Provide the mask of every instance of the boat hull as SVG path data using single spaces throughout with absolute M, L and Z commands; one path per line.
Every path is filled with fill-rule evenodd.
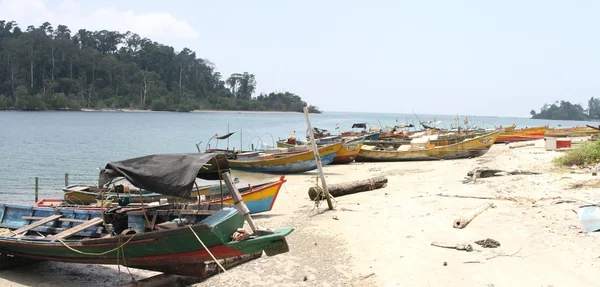
M 362 141 L 357 141 L 347 142 L 336 152 L 335 156 L 331 164 L 347 164 L 355 161 L 359 153 L 361 148 L 363 145 L 364 141 L 360 140 Z
M 362 148 L 358 156 L 357 161 L 368 162 L 381 162 L 404 161 L 416 161 L 445 160 L 467 158 L 478 157 L 484 155 L 494 143 L 499 132 L 495 132 L 481 136 L 462 142 L 445 146 L 436 147 L 428 149 L 405 151 L 388 151 L 368 149 Z
M 245 203 L 249 210 L 251 214 L 266 212 L 272 210 L 274 204 L 282 185 L 286 182 L 285 177 L 281 175 L 279 181 L 267 185 L 256 190 L 251 190 L 243 194 L 242 195 L 242 199 Z M 225 204 L 234 204 L 232 197 L 227 197 L 222 200 L 215 200 L 208 202 L 212 204 L 216 204 L 222 202 Z
M 108 238 L 100 238 L 76 240 L 53 240 L 41 238 L 0 236 L 0 253 L 32 259 L 89 264 L 120 264 L 148 270 L 166 271 L 182 275 L 190 275 L 185 273 L 189 264 L 196 264 L 200 265 L 207 261 L 213 260 L 211 256 L 199 241 L 200 239 L 216 259 L 220 259 L 272 249 L 279 249 L 287 247 L 285 236 L 292 232 L 291 228 L 280 229 L 271 234 L 238 242 L 231 242 L 229 238 L 237 229 L 243 227 L 244 219 L 232 208 L 227 208 L 216 212 L 207 218 L 196 224 L 183 226 L 171 229 L 116 236 Z M 19 225 L 20 218 L 6 211 L 1 214 L 0 227 L 15 229 L 14 224 Z M 81 213 L 100 214 L 96 211 L 79 211 Z M 43 212 L 45 208 L 34 208 Z M 31 209 L 31 207 L 23 206 L 22 209 Z M 43 228 L 35 228 L 39 230 L 43 232 Z M 20 222 L 22 226 L 28 223 Z M 57 224 L 52 222 L 45 225 Z M 17 206 L 11 206 L 14 210 Z
M 267 173 L 285 174 L 298 173 L 315 170 L 317 167 L 313 151 L 303 151 L 284 157 L 274 159 L 245 161 L 237 160 L 230 160 L 229 162 L 230 168 L 243 171 Z M 340 143 L 319 147 L 319 152 L 322 165 L 330 164 L 333 160 L 337 151 L 342 147 L 343 143 Z
M 504 143 L 511 142 L 524 141 L 535 140 L 544 138 L 546 132 L 548 128 L 547 126 L 545 127 L 536 127 L 532 128 L 518 129 L 507 131 L 501 131 L 496 139 L 495 143 Z

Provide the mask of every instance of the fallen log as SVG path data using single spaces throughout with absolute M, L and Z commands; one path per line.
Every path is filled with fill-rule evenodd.
M 206 266 L 203 272 L 199 272 L 199 277 L 168 274 L 165 273 L 143 279 L 126 285 L 122 285 L 122 287 L 133 287 L 142 286 L 146 287 L 171 286 L 183 287 L 202 282 L 215 275 L 223 272 L 220 268 L 213 260 L 209 262 L 206 262 Z M 219 260 L 219 263 L 227 270 L 239 265 L 258 258 L 262 256 L 262 251 L 259 252 L 237 256 Z
M 464 214 L 453 221 L 453 227 L 461 229 L 465 227 L 477 216 L 486 210 L 491 207 L 494 207 L 493 203 L 486 203 Z
M 328 190 L 330 195 L 334 197 L 338 197 L 350 194 L 373 190 L 385 187 L 388 181 L 385 176 L 381 176 L 363 180 L 359 180 L 351 182 L 341 183 L 328 185 Z M 322 188 L 318 186 L 309 188 L 308 193 L 310 200 L 313 201 L 318 197 L 320 201 L 325 199 Z

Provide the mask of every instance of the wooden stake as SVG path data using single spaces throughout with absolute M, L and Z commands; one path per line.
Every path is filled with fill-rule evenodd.
M 65 187 L 69 185 L 69 173 L 65 173 Z
M 310 138 L 315 158 L 317 166 L 319 176 L 321 179 L 322 186 L 328 205 L 330 211 L 334 209 L 326 182 L 322 167 L 321 159 L 319 153 L 318 148 L 315 141 L 312 125 L 311 124 L 307 107 L 304 107 L 304 112 L 308 128 Z
M 243 201 L 242 197 L 234 183 L 229 172 L 224 172 L 226 173 L 222 173 L 222 177 L 226 184 L 230 192 L 235 206 L 238 211 L 246 220 L 250 226 L 253 232 L 256 232 L 257 230 L 256 226 L 251 218 L 249 210 Z
M 39 186 L 39 184 L 38 177 L 35 177 L 35 202 L 38 202 Z

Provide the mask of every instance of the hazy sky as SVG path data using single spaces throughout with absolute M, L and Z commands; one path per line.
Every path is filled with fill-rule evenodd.
M 0 0 L 0 19 L 15 20 L 23 27 L 50 22 L 55 26 L 65 23 L 74 33 L 78 29 L 131 31 L 158 42 L 174 46 L 178 50 L 187 47 L 197 52 L 198 56 L 212 61 L 223 75 L 246 71 L 257 75 L 257 92 L 290 91 L 327 111 L 349 111 L 448 114 L 527 116 L 532 108 L 538 109 L 545 103 L 563 99 L 586 105 L 591 96 L 600 96 L 600 1 L 354 1 L 350 0 L 338 1 L 223 1 L 177 0 L 173 1 L 129 0 L 125 1 L 97 0 Z

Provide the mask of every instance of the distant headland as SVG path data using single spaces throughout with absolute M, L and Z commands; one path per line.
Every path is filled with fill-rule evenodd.
M 185 48 L 177 53 L 173 47 L 158 43 L 131 32 L 121 33 L 117 31 L 90 31 L 83 29 L 73 32 L 65 25 L 52 26 L 48 21 L 38 27 L 32 26 L 23 29 L 14 21 L 0 20 L 0 60 L 3 64 L 0 70 L 0 110 L 141 110 L 186 112 L 203 110 L 302 112 L 306 105 L 311 113 L 320 113 L 319 108 L 303 101 L 300 96 L 290 92 L 273 92 L 254 96 L 257 82 L 254 74 L 246 72 L 236 73 L 224 78 L 209 60 L 197 57 L 194 51 Z
M 568 120 L 583 121 L 595 121 L 600 120 L 600 98 L 591 97 L 588 103 L 587 109 L 585 109 L 579 104 L 573 104 L 568 101 L 557 101 L 552 104 L 544 104 L 539 113 L 532 109 L 530 113 L 532 119 Z

